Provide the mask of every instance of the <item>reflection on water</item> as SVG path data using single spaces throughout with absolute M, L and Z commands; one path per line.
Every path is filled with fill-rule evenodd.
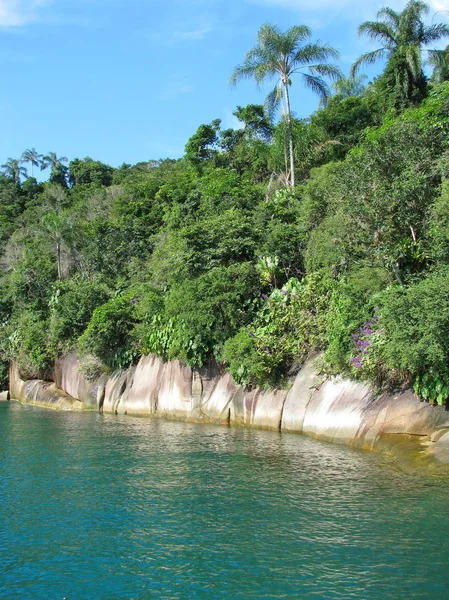
M 392 459 L 319 442 L 300 436 L 95 414 L 58 413 L 3 403 L 0 407 L 0 489 L 3 508 L 0 523 L 0 599 L 185 599 L 208 598 L 402 599 L 447 599 L 449 595 L 449 517 L 449 479 L 409 469 L 405 471 Z

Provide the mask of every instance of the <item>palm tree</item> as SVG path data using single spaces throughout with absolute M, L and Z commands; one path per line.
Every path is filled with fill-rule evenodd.
M 1 166 L 5 175 L 13 179 L 14 183 L 20 184 L 22 176 L 27 178 L 27 170 L 21 166 L 21 161 L 16 159 L 8 158 L 7 162 Z
M 43 156 L 36 151 L 34 147 L 33 149 L 28 149 L 23 152 L 22 157 L 22 162 L 28 162 L 31 164 L 32 172 L 32 178 L 34 175 L 34 166 L 40 167 Z
M 422 55 L 423 47 L 449 35 L 449 26 L 442 24 L 423 25 L 423 17 L 429 13 L 429 6 L 420 0 L 410 0 L 402 12 L 397 12 L 387 7 L 382 8 L 377 14 L 377 21 L 367 21 L 361 24 L 358 29 L 359 35 L 367 35 L 371 40 L 381 42 L 381 47 L 373 51 L 363 54 L 354 64 L 351 69 L 351 75 L 355 76 L 361 65 L 366 64 L 370 65 L 381 59 L 387 59 L 387 71 L 389 68 L 394 76 L 395 85 L 399 88 L 404 99 L 409 102 L 416 91 L 425 88 L 425 78 L 422 67 Z M 432 55 L 437 51 L 428 50 Z
M 363 96 L 366 90 L 365 81 L 369 78 L 364 74 L 346 77 L 342 76 L 331 85 L 330 89 L 332 93 L 332 96 L 323 98 L 320 102 L 320 107 L 327 107 L 330 101 L 333 97 L 338 96 L 342 99 L 346 99 L 352 97 L 358 97 Z
M 443 50 L 432 51 L 429 61 L 429 64 L 433 67 L 433 71 L 432 75 L 431 80 L 437 83 L 440 83 L 449 80 L 449 45 Z
M 51 168 L 51 173 L 57 170 L 64 165 L 61 164 L 69 160 L 65 157 L 57 157 L 56 153 L 50 152 L 44 156 L 41 165 L 41 171 L 49 167 Z
M 333 47 L 307 42 L 311 36 L 311 29 L 304 25 L 294 26 L 283 33 L 275 24 L 264 24 L 258 32 L 256 46 L 247 52 L 243 63 L 235 68 L 230 81 L 233 86 L 240 80 L 246 78 L 256 79 L 258 86 L 268 79 L 276 77 L 277 81 L 273 90 L 268 96 L 265 103 L 267 111 L 271 116 L 282 103 L 282 111 L 287 121 L 288 150 L 290 165 L 290 173 L 289 182 L 291 186 L 295 185 L 294 155 L 291 112 L 289 93 L 292 74 L 301 73 L 304 84 L 322 97 L 326 97 L 329 93 L 324 77 L 335 79 L 341 75 L 340 71 L 337 66 L 324 62 L 330 58 L 337 59 L 339 54 Z
M 67 167 L 63 163 L 69 160 L 65 157 L 57 157 L 56 153 L 50 152 L 44 156 L 41 166 L 41 170 L 47 169 L 49 166 L 51 171 L 49 181 L 53 183 L 57 183 L 61 185 L 66 186 L 67 184 L 66 180 L 67 176 Z

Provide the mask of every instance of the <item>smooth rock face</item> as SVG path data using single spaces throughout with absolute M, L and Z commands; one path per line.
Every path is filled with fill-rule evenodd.
M 320 386 L 323 381 L 323 376 L 319 375 L 322 361 L 320 356 L 313 356 L 303 365 L 286 397 L 282 417 L 281 430 L 291 432 L 302 432 L 304 420 L 307 408 L 313 394 Z
M 8 401 L 9 399 L 9 391 L 2 391 L 4 392 L 0 392 L 0 402 L 3 401 Z
M 210 385 L 212 380 L 208 380 L 202 404 L 202 412 L 204 416 L 204 420 L 208 422 L 224 424 L 230 424 L 231 404 L 233 398 L 238 388 L 234 382 L 230 374 L 227 373 L 216 380 L 214 386 Z
M 78 357 L 75 353 L 71 353 L 64 358 L 55 362 L 54 376 L 56 386 L 64 391 L 71 396 L 83 402 L 87 407 L 94 408 L 98 407 L 98 389 L 104 386 L 108 376 L 103 376 L 91 382 L 84 378 L 79 372 L 80 361 Z
M 358 432 L 362 423 L 362 413 L 373 400 L 373 396 L 369 387 L 343 378 L 333 378 L 325 382 L 312 396 L 307 406 L 303 423 L 303 432 L 313 436 L 334 441 L 356 440 Z
M 248 391 L 240 387 L 232 399 L 230 414 L 230 424 L 235 426 L 250 427 L 275 430 L 280 429 L 283 408 L 286 395 L 286 390 L 262 391 L 258 389 Z
M 46 382 L 39 380 L 34 380 L 24 381 L 20 378 L 18 369 L 16 364 L 12 363 L 10 367 L 10 392 L 11 398 L 29 404 L 48 408 L 52 408 L 62 410 L 83 410 L 83 403 L 69 395 L 59 388 L 52 382 Z
M 79 360 L 74 353 L 57 362 L 55 369 L 55 384 L 41 381 L 22 381 L 14 364 L 10 366 L 10 397 L 42 406 L 71 410 L 94 408 L 110 413 L 155 416 L 191 422 L 204 422 L 303 433 L 318 438 L 364 448 L 384 451 L 394 434 L 406 434 L 410 436 L 424 436 L 427 452 L 439 460 L 449 463 L 449 411 L 419 401 L 411 391 L 377 397 L 369 386 L 340 377 L 327 378 L 321 374 L 322 357 L 313 355 L 302 367 L 289 390 L 248 390 L 236 385 L 229 374 L 221 372 L 217 366 L 194 371 L 179 361 L 164 362 L 156 356 L 142 357 L 137 366 L 89 382 L 78 372 Z
M 429 453 L 440 462 L 447 464 L 449 464 L 449 431 L 447 431 L 429 447 Z

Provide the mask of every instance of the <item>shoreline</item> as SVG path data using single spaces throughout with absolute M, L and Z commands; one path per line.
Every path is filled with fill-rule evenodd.
M 340 377 L 324 377 L 320 374 L 321 356 L 313 356 L 305 362 L 289 389 L 271 390 L 247 390 L 235 384 L 230 375 L 212 368 L 195 371 L 177 361 L 164 362 L 155 356 L 142 357 L 137 366 L 89 381 L 79 373 L 79 360 L 76 354 L 70 354 L 55 364 L 54 381 L 21 380 L 16 364 L 10 366 L 10 396 L 22 403 L 65 411 L 99 410 L 105 413 L 162 418 L 184 422 L 218 424 L 230 426 L 304 434 L 315 439 L 342 444 L 369 451 L 397 454 L 408 440 L 418 441 L 423 461 L 434 460 L 443 465 L 449 465 L 449 411 L 444 407 L 431 405 L 418 399 L 411 390 L 377 396 L 369 386 Z

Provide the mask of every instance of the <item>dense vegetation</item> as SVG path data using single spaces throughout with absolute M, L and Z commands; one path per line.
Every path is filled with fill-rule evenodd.
M 262 106 L 250 105 L 235 109 L 242 128 L 222 130 L 220 120 L 201 125 L 188 141 L 183 159 L 145 162 L 116 169 L 90 158 L 69 161 L 52 153 L 42 158 L 34 149 L 26 151 L 21 160 L 9 159 L 0 178 L 1 326 L 0 342 L 5 378 L 9 359 L 17 359 L 24 377 L 44 376 L 56 357 L 76 347 L 84 358 L 82 366 L 86 376 L 135 363 L 142 354 L 155 353 L 167 359 L 178 358 L 195 367 L 215 361 L 230 370 L 236 381 L 249 385 L 280 385 L 313 350 L 325 351 L 327 372 L 345 372 L 383 386 L 411 383 L 424 398 L 441 403 L 449 397 L 449 77 L 447 51 L 432 52 L 433 75 L 429 81 L 422 70 L 420 46 L 449 34 L 444 25 L 419 28 L 426 5 L 412 0 L 401 14 L 385 8 L 376 21 L 363 24 L 360 31 L 387 42 L 383 51 L 388 60 L 383 75 L 365 87 L 355 72 L 361 64 L 379 57 L 366 55 L 356 62 L 353 77 L 337 79 L 330 96 L 323 76 L 337 77 L 337 67 L 321 65 L 306 82 L 324 97 L 319 110 L 303 121 L 286 112 L 276 124 Z M 273 26 L 266 26 L 279 43 L 286 35 L 293 66 L 336 56 L 335 51 L 309 43 L 309 29 L 294 28 L 284 34 Z M 259 34 L 257 51 L 248 57 L 260 61 L 248 75 L 260 80 L 271 73 L 280 77 L 271 105 L 287 91 L 295 69 L 285 74 L 272 71 Z M 49 181 L 42 184 L 25 173 L 24 163 L 52 168 Z M 233 73 L 240 78 L 245 63 Z

